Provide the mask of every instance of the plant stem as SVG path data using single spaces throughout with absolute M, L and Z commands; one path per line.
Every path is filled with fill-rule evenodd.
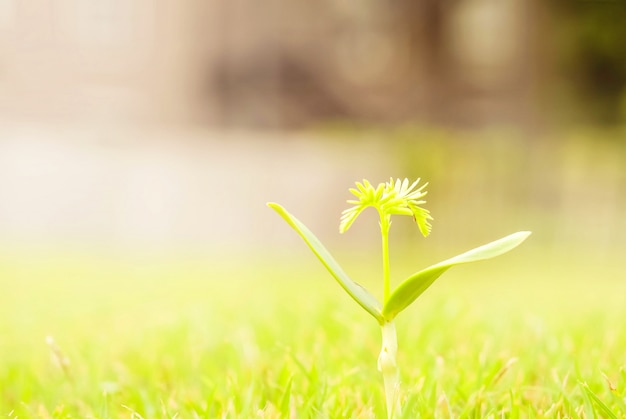
M 388 301 L 390 294 L 390 280 L 389 257 L 389 242 L 390 218 L 388 215 L 383 215 L 381 212 L 381 220 L 382 250 L 383 276 L 383 290 L 384 304 Z
M 397 338 L 395 325 L 393 321 L 382 324 L 382 346 L 378 361 L 378 369 L 383 375 L 384 384 L 386 399 L 387 415 L 388 419 L 393 419 L 395 416 L 400 414 L 399 393 L 399 375 L 396 361 L 397 347 Z

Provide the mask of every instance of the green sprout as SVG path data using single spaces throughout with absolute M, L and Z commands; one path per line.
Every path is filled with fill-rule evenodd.
M 304 224 L 278 204 L 268 203 L 300 236 L 345 291 L 366 311 L 376 319 L 382 330 L 382 347 L 378 359 L 378 369 L 383 376 L 388 418 L 395 418 L 401 411 L 399 396 L 399 375 L 396 360 L 398 346 L 394 321 L 395 317 L 413 302 L 446 271 L 453 266 L 488 259 L 506 253 L 521 244 L 531 233 L 527 231 L 517 232 L 428 267 L 408 277 L 392 292 L 390 285 L 388 240 L 392 215 L 407 215 L 413 217 L 423 236 L 428 236 L 431 230 L 430 222 L 432 218 L 429 211 L 423 208 L 426 183 L 418 187 L 420 179 L 410 184 L 408 179 L 392 179 L 388 182 L 382 183 L 375 187 L 366 180 L 356 183 L 356 187 L 349 190 L 357 199 L 347 201 L 354 206 L 342 212 L 339 230 L 341 234 L 347 231 L 362 211 L 369 207 L 375 208 L 379 212 L 382 241 L 383 289 L 383 305 L 367 290 L 349 277 L 320 241 Z

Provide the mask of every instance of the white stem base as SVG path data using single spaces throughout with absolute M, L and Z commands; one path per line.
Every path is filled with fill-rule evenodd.
M 397 338 L 395 326 L 393 322 L 382 324 L 382 346 L 378 361 L 378 370 L 382 373 L 383 377 L 386 397 L 387 411 L 387 418 L 391 419 L 400 414 L 399 393 L 399 375 L 396 361 L 397 349 Z

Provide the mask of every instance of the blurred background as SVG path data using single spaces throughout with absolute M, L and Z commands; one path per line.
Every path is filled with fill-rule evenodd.
M 282 203 L 332 246 L 378 246 L 376 223 L 359 222 L 340 240 L 337 227 L 352 182 L 366 177 L 375 184 L 391 177 L 419 177 L 430 183 L 428 207 L 435 218 L 431 246 L 449 251 L 452 243 L 478 244 L 516 230 L 534 230 L 532 245 L 543 253 L 571 248 L 617 264 L 612 256 L 626 248 L 626 3 L 622 1 L 539 0 L 353 0 L 331 1 L 276 0 L 96 1 L 56 0 L 0 0 L 0 246 L 6 250 L 42 248 L 147 254 L 196 252 L 203 257 L 238 251 L 257 252 L 294 246 L 300 240 L 265 205 L 266 200 Z M 399 220 L 393 232 L 398 242 L 415 244 L 417 229 Z
M 378 353 L 377 332 L 353 327 L 365 314 L 341 292 L 299 238 L 265 203 L 278 201 L 312 230 L 354 278 L 381 296 L 379 224 L 374 211 L 366 211 L 344 236 L 338 233 L 339 219 L 354 182 L 366 178 L 375 184 L 404 177 L 429 182 L 426 207 L 434 217 L 432 234 L 425 240 L 409 216 L 394 218 L 390 236 L 392 283 L 421 268 L 519 230 L 534 232 L 518 250 L 488 263 L 451 270 L 399 323 L 400 336 L 413 336 L 407 355 L 438 364 L 419 373 L 439 370 L 439 345 L 454 365 L 474 355 L 472 340 L 484 346 L 475 365 L 494 371 L 489 360 L 521 360 L 520 365 L 534 364 L 518 393 L 523 400 L 564 394 L 560 378 L 545 392 L 535 384 L 568 376 L 572 387 L 594 375 L 604 387 L 620 374 L 595 362 L 602 355 L 615 367 L 623 354 L 626 235 L 626 0 L 0 0 L 0 381 L 0 409 L 12 417 L 62 417 L 64 405 L 77 407 L 75 417 L 108 416 L 107 403 L 133 407 L 145 417 L 164 415 L 168 389 L 180 396 L 180 406 L 241 392 L 246 408 L 255 393 L 285 396 L 272 372 L 288 378 L 282 365 L 312 365 L 329 388 L 372 381 L 339 357 Z M 76 382 L 59 374 L 57 345 L 68 352 Z M 499 394 L 481 384 L 475 401 Z M 107 389 L 119 384 L 120 394 L 109 400 Z M 579 345 L 590 353 L 575 361 Z M 559 350 L 559 365 L 548 364 Z M 362 401 L 377 398 L 365 391 Z M 158 386 L 151 397 L 144 388 Z

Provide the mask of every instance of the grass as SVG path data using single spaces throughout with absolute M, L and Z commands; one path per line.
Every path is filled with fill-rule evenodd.
M 17 418 L 345 418 L 384 417 L 384 398 L 376 365 L 380 336 L 376 321 L 363 321 L 366 314 L 346 296 L 304 248 L 287 263 L 275 257 L 212 261 L 180 257 L 146 261 L 65 253 L 6 251 L 0 252 L 0 417 Z M 397 321 L 405 417 L 470 418 L 626 418 L 626 340 L 623 265 L 618 252 L 600 261 L 589 260 L 582 254 L 555 254 L 527 249 L 484 265 L 469 266 L 446 275 Z M 376 262 L 359 269 L 348 254 L 338 257 L 355 279 L 379 277 Z M 415 262 L 407 260 L 392 273 L 415 267 Z

